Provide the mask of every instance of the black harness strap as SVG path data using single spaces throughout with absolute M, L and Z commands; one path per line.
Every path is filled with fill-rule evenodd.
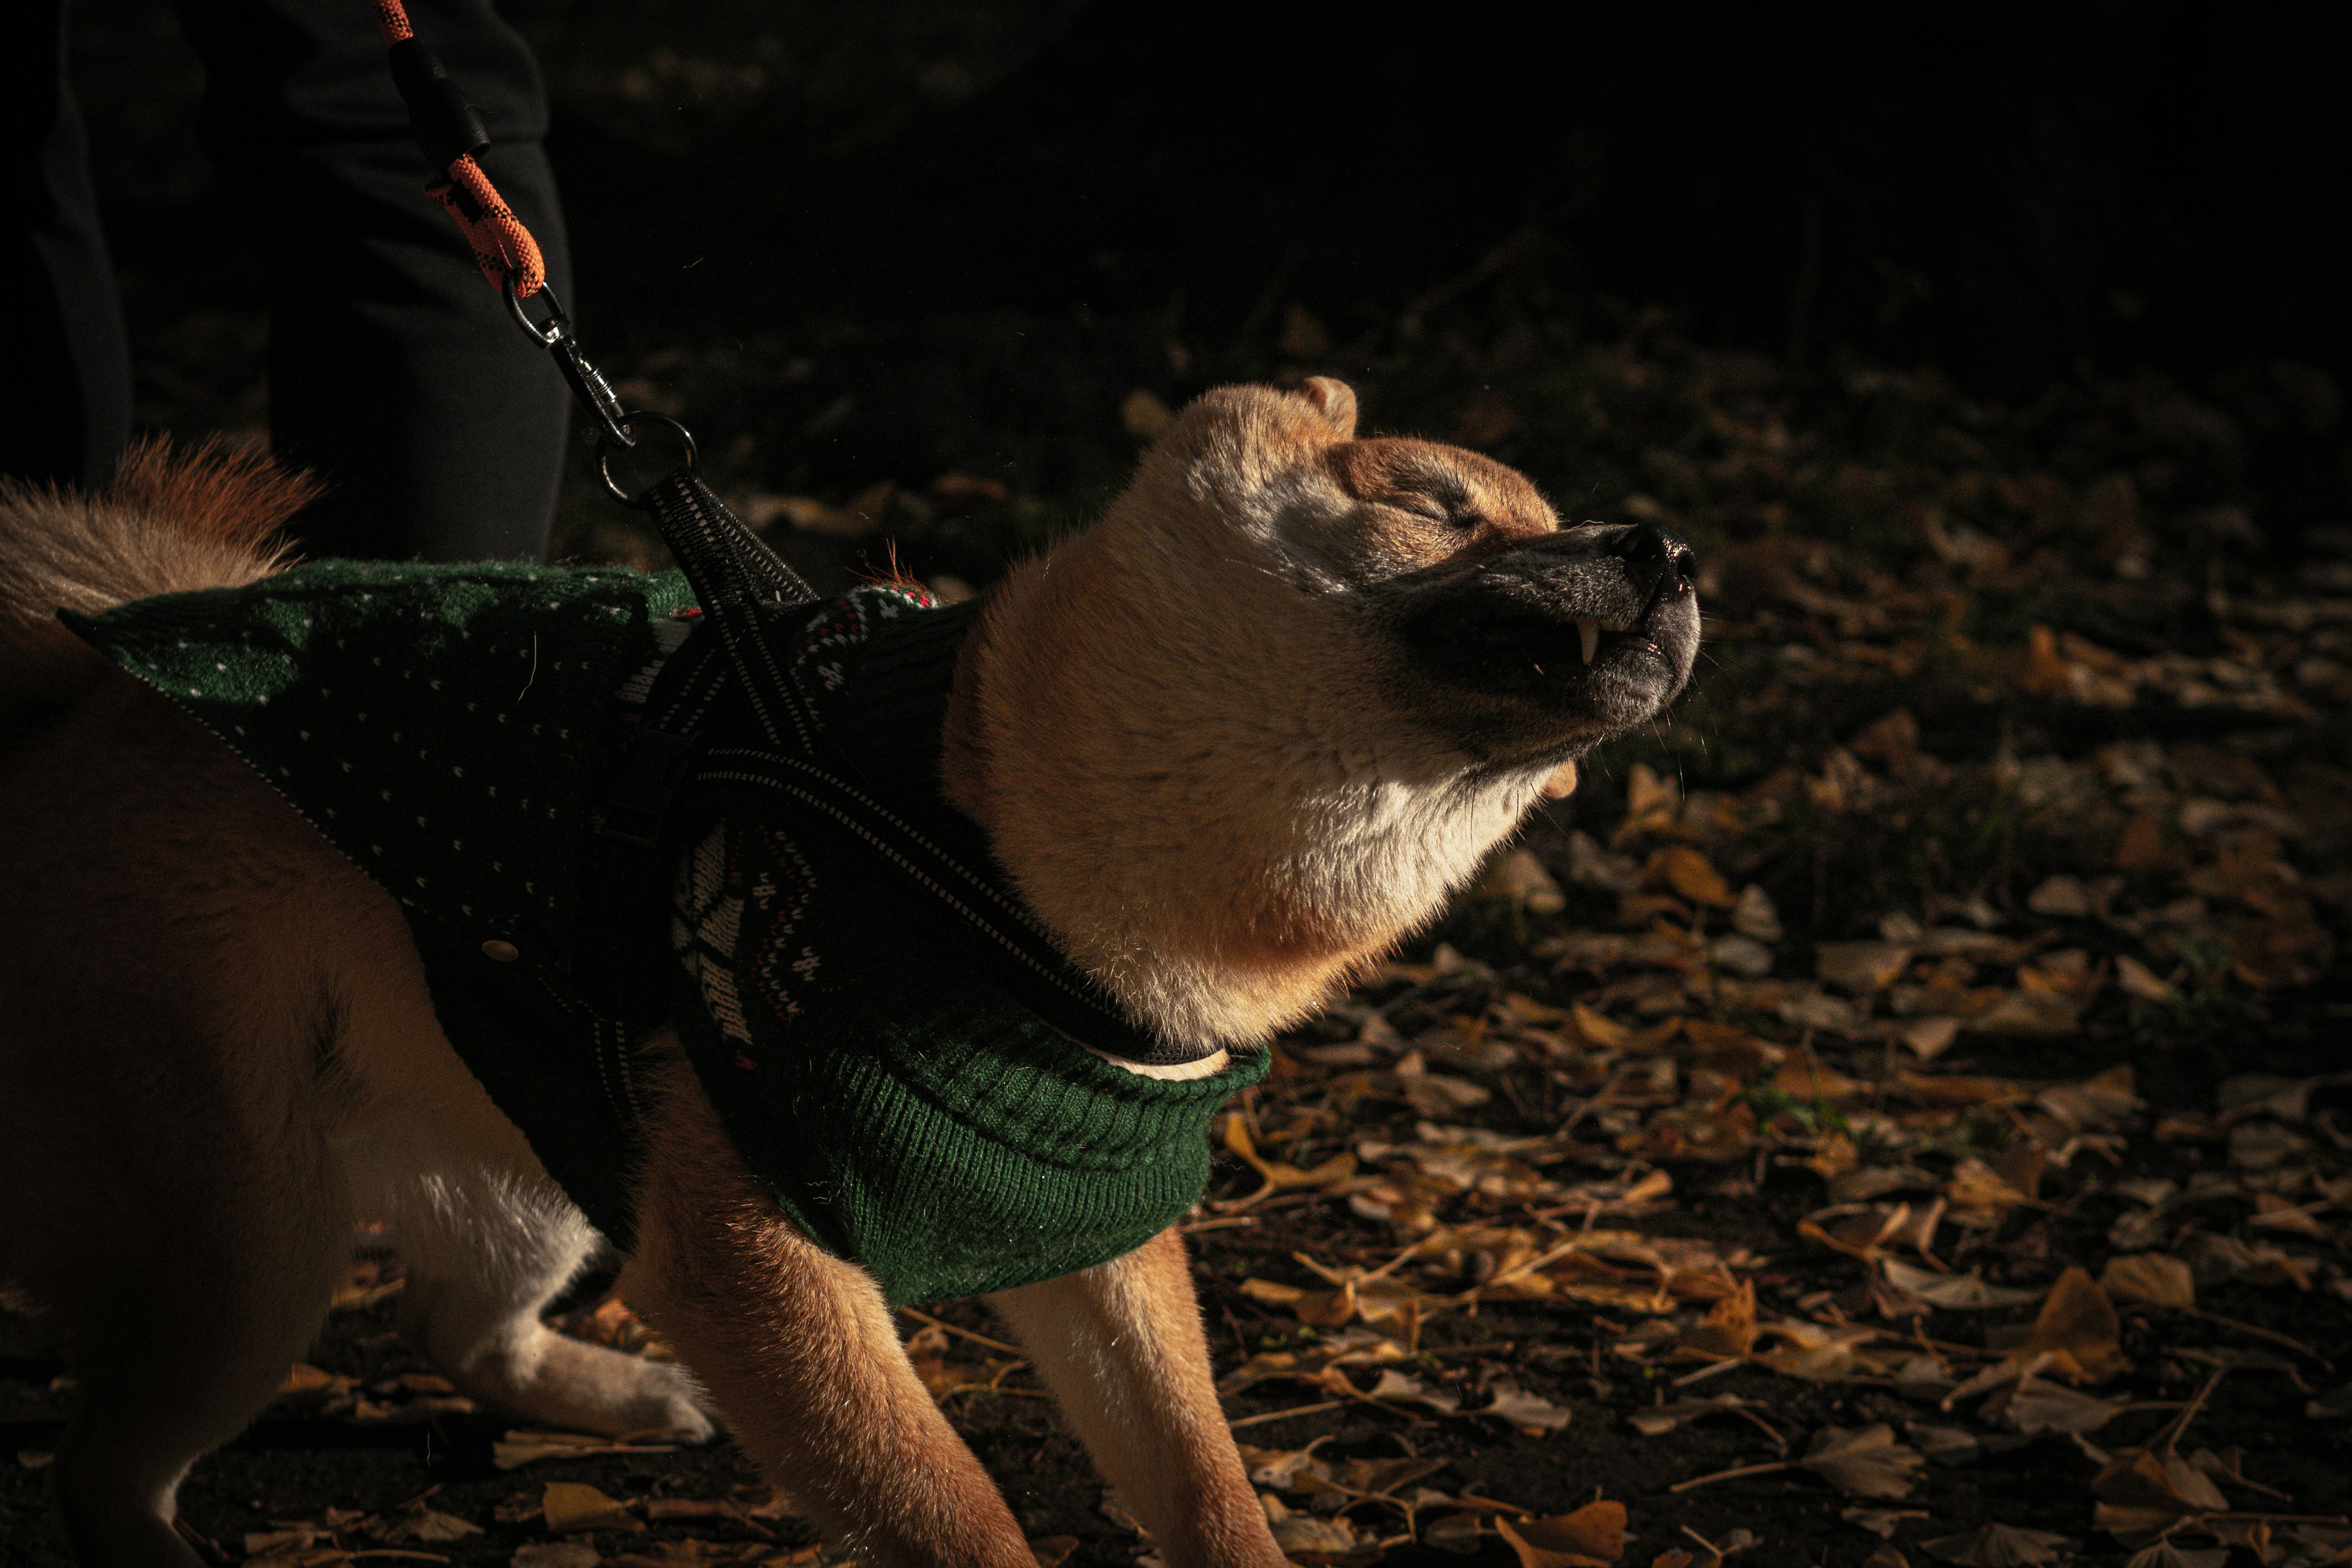
M 781 660 L 778 608 L 814 603 L 814 593 L 693 473 L 683 468 L 650 488 L 642 500 L 695 590 L 702 610 L 699 624 L 657 677 L 632 755 L 605 815 L 604 835 L 635 850 L 635 877 L 615 866 L 614 886 L 642 886 L 676 847 L 681 811 L 799 818 L 846 835 L 908 886 L 910 905 L 937 931 L 974 957 L 1007 991 L 1064 1034 L 1113 1056 L 1145 1064 L 1181 1063 L 1210 1053 L 1170 1045 L 1135 1027 L 1091 979 L 1068 963 L 1047 931 L 997 873 L 984 837 L 975 825 L 941 803 L 875 787 L 828 738 L 807 696 Z

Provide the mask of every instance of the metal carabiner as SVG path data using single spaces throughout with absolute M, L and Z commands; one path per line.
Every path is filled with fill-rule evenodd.
M 610 443 L 631 447 L 635 439 L 627 427 L 632 417 L 601 372 L 582 353 L 569 317 L 551 287 L 542 285 L 534 297 L 544 297 L 550 312 L 544 321 L 535 322 L 525 309 L 511 273 L 502 281 L 502 291 L 509 314 L 525 335 L 548 351 L 581 406 L 599 426 L 599 448 Z

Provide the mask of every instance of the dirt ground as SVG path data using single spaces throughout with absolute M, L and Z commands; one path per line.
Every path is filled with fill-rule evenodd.
M 1277 268 L 1238 317 L 1211 318 L 1172 300 L 855 313 L 803 299 L 720 327 L 624 303 L 660 269 L 595 246 L 603 197 L 582 203 L 583 289 L 625 396 L 696 419 L 730 500 L 827 587 L 892 557 L 935 585 L 982 589 L 1008 558 L 1097 509 L 1172 405 L 1218 380 L 1345 376 L 1377 427 L 1454 439 L 1524 468 L 1570 517 L 1666 522 L 1696 548 L 1708 639 L 1692 690 L 1664 721 L 1601 755 L 1433 932 L 1278 1051 L 1274 1074 L 1228 1113 L 1211 1193 L 1187 1224 L 1228 1409 L 1283 1542 L 1299 1563 L 1632 1565 L 2128 1563 L 2134 1568 L 2302 1568 L 2352 1561 L 2352 480 L 2341 387 L 2313 365 L 2273 358 L 2195 375 L 2091 367 L 2021 400 L 1963 391 L 1935 369 L 1821 353 L 1798 361 L 1694 337 L 1675 312 L 1569 289 L 1533 229 L 1399 292 L 1337 300 Z M 217 1562 L 510 1563 L 524 1568 L 817 1562 L 814 1535 L 735 1452 L 532 1435 L 450 1395 L 390 1331 L 398 1260 L 364 1252 L 317 1347 L 268 1415 L 187 1481 L 182 1514 Z M 149 426 L 253 437 L 267 419 L 254 277 L 164 267 L 151 224 L 207 224 L 199 174 L 121 132 L 123 253 Z M 998 1329 L 969 1302 L 904 1315 L 925 1378 L 1009 1496 L 1043 1563 L 1127 1564 L 1150 1555 Z M 741 62 L 673 51 L 629 78 L 554 6 L 533 12 L 575 150 L 657 159 L 670 86 L 722 121 Z M 36 1320 L 0 1310 L 0 1561 L 62 1564 L 45 1475 L 71 1390 Z M 943 89 L 851 30 L 835 76 L 865 81 L 799 133 L 871 146 Z M 659 546 L 580 475 L 561 514 L 563 554 L 660 565 Z M 163 124 L 190 83 L 160 42 L 95 6 L 94 58 L 159 83 L 134 125 Z M 641 1347 L 648 1337 L 596 1278 L 564 1304 L 573 1331 Z M 954 42 L 976 92 L 1058 13 Z

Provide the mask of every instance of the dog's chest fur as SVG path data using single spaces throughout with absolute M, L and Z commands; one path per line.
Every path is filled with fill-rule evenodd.
M 972 1295 L 1064 1274 L 1124 1253 L 1181 1215 L 1206 1180 L 1205 1121 L 1234 1089 L 1263 1074 L 1265 1057 L 1192 1084 L 1146 1080 L 1098 1060 L 1023 1009 L 962 956 L 925 937 L 849 837 L 801 823 L 706 822 L 689 836 L 669 907 L 670 953 L 639 943 L 662 977 L 652 1014 L 618 1013 L 590 981 L 607 910 L 592 872 L 592 828 L 634 721 L 622 692 L 658 655 L 654 624 L 688 603 L 679 580 L 625 572 L 328 563 L 297 569 L 253 587 L 150 600 L 72 624 L 91 644 L 201 719 L 404 909 L 450 1042 L 577 1203 L 625 1246 L 632 1225 L 627 1181 L 637 1123 L 631 1052 L 667 1015 L 747 1164 L 812 1237 L 865 1266 L 898 1301 Z M 877 772 L 926 793 L 961 619 L 889 590 L 869 589 L 810 609 L 789 650 L 795 679 Z

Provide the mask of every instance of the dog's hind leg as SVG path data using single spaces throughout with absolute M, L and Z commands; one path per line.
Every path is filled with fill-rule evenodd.
M 460 1167 L 417 1177 L 398 1193 L 391 1226 L 407 1274 L 398 1320 L 407 1342 L 475 1399 L 551 1426 L 614 1435 L 667 1429 L 703 1438 L 713 1431 L 690 1381 L 680 1369 L 554 1332 L 540 1318 L 547 1303 L 578 1275 L 598 1244 L 596 1231 L 545 1179 L 483 1167 Z
M 105 1237 L 104 1251 L 80 1260 L 48 1297 L 68 1342 L 79 1392 L 53 1470 L 68 1540 L 87 1568 L 194 1568 L 198 1560 L 174 1531 L 177 1487 L 198 1457 L 236 1435 L 265 1407 L 315 1335 L 349 1253 L 351 1216 L 345 1192 L 318 1147 L 265 1146 L 224 1182 L 169 1184 L 133 1166 L 77 1195 L 76 1224 Z

